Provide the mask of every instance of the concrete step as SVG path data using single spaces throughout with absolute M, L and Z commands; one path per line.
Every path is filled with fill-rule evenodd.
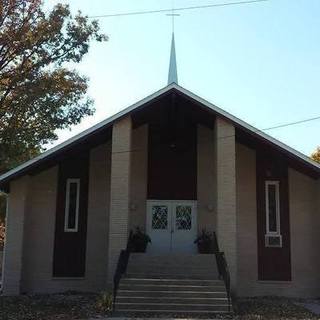
M 130 255 L 129 262 L 129 266 L 137 266 L 142 267 L 146 266 L 159 268 L 166 267 L 181 268 L 182 266 L 185 268 L 189 268 L 207 267 L 211 269 L 216 269 L 216 262 L 215 255 L 198 254 L 190 255 L 177 254 L 157 255 L 151 255 L 142 253 L 135 253 Z
M 121 290 L 142 291 L 186 291 L 207 292 L 214 292 L 225 291 L 225 287 L 223 286 L 218 286 L 196 285 L 178 285 L 176 284 L 172 285 L 152 284 L 134 284 L 136 285 L 126 284 L 120 283 L 119 289 Z
M 182 312 L 185 311 L 189 312 L 190 311 L 199 311 L 206 312 L 215 311 L 215 312 L 219 311 L 228 312 L 229 308 L 227 303 L 217 304 L 216 305 L 210 304 L 186 304 L 170 303 L 172 304 L 164 303 L 126 303 L 116 302 L 116 310 L 120 311 L 129 310 L 136 310 L 153 311 L 151 312 L 157 311 L 161 311 L 161 310 L 174 312 L 178 311 Z
M 149 284 L 160 285 L 158 284 L 165 285 L 176 285 L 174 284 L 181 285 L 203 285 L 220 286 L 224 286 L 224 282 L 222 280 L 218 280 L 188 279 L 181 279 L 155 278 L 129 278 L 125 277 L 127 278 L 122 278 L 121 283 L 124 284 L 128 284 L 132 285 L 139 284 L 146 284 L 151 285 Z
M 118 291 L 116 301 L 116 311 L 126 315 L 141 316 L 148 314 L 161 316 L 162 315 L 175 315 L 175 314 L 195 316 L 199 314 L 206 315 L 210 318 L 210 315 L 224 314 L 229 312 L 229 308 L 226 290 L 224 283 L 218 276 L 215 255 L 204 255 L 176 254 L 158 255 L 138 254 L 131 254 L 126 275 L 121 280 Z
M 142 278 L 150 277 L 154 278 L 163 279 L 178 279 L 207 280 L 218 280 L 219 278 L 218 274 L 212 273 L 191 272 L 159 271 L 156 272 L 151 270 L 148 272 L 145 271 L 141 272 L 136 271 L 134 272 L 128 271 L 126 275 L 129 278 L 137 277 Z
M 187 298 L 192 298 L 196 297 L 201 298 L 226 298 L 228 294 L 224 291 L 212 291 L 208 292 L 202 291 L 175 291 L 163 290 L 165 291 L 157 290 L 151 291 L 145 290 L 141 291 L 135 290 L 137 291 L 129 290 L 118 290 L 117 299 L 118 297 L 127 296 L 137 296 L 160 297 L 164 297 Z
M 128 272 L 133 272 L 133 270 L 145 271 L 149 272 L 150 271 L 158 270 L 163 272 L 164 271 L 171 271 L 173 270 L 178 272 L 180 271 L 184 272 L 188 271 L 193 272 L 202 272 L 209 273 L 216 272 L 217 270 L 216 266 L 206 265 L 202 266 L 198 265 L 189 266 L 191 265 L 182 266 L 184 265 L 177 266 L 167 265 L 161 265 L 141 264 L 129 263 L 127 269 Z
M 228 304 L 228 298 L 210 298 L 188 297 L 190 298 L 182 297 L 179 298 L 175 297 L 160 297 L 138 296 L 126 296 L 120 295 L 122 296 L 117 297 L 117 303 L 124 303 L 147 304 L 184 304 L 188 305 L 191 304 L 196 304 L 217 305 L 221 305 Z
M 202 261 L 201 259 L 197 260 L 190 261 L 184 260 L 186 261 L 174 261 L 176 260 L 170 261 L 164 261 L 160 260 L 156 261 L 152 261 L 145 259 L 146 260 L 137 261 L 130 259 L 129 261 L 137 265 L 143 265 L 160 266 L 164 266 L 181 267 L 181 265 L 186 264 L 186 263 L 191 266 L 195 267 L 203 265 L 213 265 L 217 262 L 216 261 L 215 259 L 211 259 L 208 261 Z
M 214 280 L 219 278 L 216 264 L 215 255 L 211 254 L 176 254 L 156 255 L 152 255 L 145 253 L 134 253 L 130 255 L 126 276 L 129 278 L 146 278 L 144 277 L 175 279 L 193 279 Z
M 160 262 L 158 261 L 171 263 L 175 262 L 178 263 L 182 262 L 187 261 L 191 263 L 193 261 L 205 263 L 203 262 L 209 262 L 216 259 L 214 254 L 194 254 L 172 253 L 160 254 L 138 253 L 131 253 L 130 256 L 130 260 L 137 262 L 140 261 L 149 261 L 147 262 L 153 261 Z
M 166 267 L 156 266 L 146 266 L 132 265 L 132 264 L 127 267 L 127 273 L 142 273 L 146 275 L 153 274 L 170 274 L 185 275 L 183 274 L 189 275 L 187 274 L 196 275 L 196 274 L 203 275 L 218 275 L 218 270 L 214 268 L 209 267 L 211 268 L 191 267 L 184 267 L 186 268 L 178 267 L 180 268 L 175 267 L 171 267 L 165 266 Z
M 117 311 L 113 312 L 113 316 L 117 317 L 130 318 L 150 318 L 155 317 L 160 318 L 165 317 L 170 318 L 174 317 L 175 319 L 177 315 L 181 318 L 199 318 L 199 315 L 201 315 L 201 318 L 208 318 L 208 319 L 216 317 L 220 317 L 225 315 L 229 315 L 231 313 L 228 311 L 212 311 L 204 310 L 206 311 L 197 310 L 193 311 L 179 310 L 172 311 L 168 310 L 153 310 L 152 312 L 144 310 L 121 309 L 121 311 Z
M 219 278 L 218 274 L 209 274 L 211 275 L 203 274 L 183 274 L 165 273 L 161 273 L 158 271 L 157 273 L 153 272 L 148 273 L 144 273 L 136 272 L 137 273 L 127 272 L 126 274 L 126 278 L 140 278 L 142 279 L 148 277 L 156 279 L 171 279 L 192 280 L 218 280 Z

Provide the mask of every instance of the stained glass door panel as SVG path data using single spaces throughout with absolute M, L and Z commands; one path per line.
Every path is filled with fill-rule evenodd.
M 168 227 L 168 221 L 169 209 L 167 205 L 153 205 L 151 211 L 152 209 L 152 229 L 155 230 L 166 230 Z
M 148 245 L 147 250 L 148 253 L 165 253 L 171 251 L 171 203 L 166 201 L 157 201 L 153 200 L 148 202 L 147 207 L 147 232 L 150 237 L 152 242 Z
M 175 224 L 176 230 L 191 230 L 192 226 L 192 206 L 188 205 L 178 205 L 175 207 L 176 211 Z
M 172 236 L 172 250 L 176 252 L 196 253 L 196 247 L 194 241 L 196 238 L 196 234 L 197 230 L 196 225 L 196 206 L 194 201 L 182 201 L 180 202 L 176 202 L 172 204 L 173 231 Z

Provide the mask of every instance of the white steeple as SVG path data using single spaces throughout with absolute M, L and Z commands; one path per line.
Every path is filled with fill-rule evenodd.
M 169 69 L 168 80 L 168 85 L 169 85 L 173 83 L 179 84 L 178 83 L 177 67 L 176 58 L 175 46 L 174 31 L 172 34 L 171 48 L 170 59 Z

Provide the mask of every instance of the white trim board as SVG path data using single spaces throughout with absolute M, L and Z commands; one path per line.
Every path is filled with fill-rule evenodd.
M 79 209 L 80 191 L 80 187 L 81 187 L 79 178 L 75 179 L 71 178 L 66 180 L 66 188 L 65 213 L 64 228 L 64 232 L 78 232 L 79 216 Z M 76 209 L 75 216 L 75 225 L 72 229 L 68 227 L 69 223 L 70 205 L 70 187 L 73 182 L 77 185 L 76 194 L 76 206 L 75 211 Z
M 280 181 L 278 180 L 268 180 L 266 181 L 265 182 L 265 203 L 266 223 L 266 235 L 272 235 L 270 236 L 277 235 L 281 235 L 281 223 L 280 196 Z M 276 210 L 276 231 L 270 231 L 269 210 L 269 186 L 275 186 L 275 190 Z
M 49 150 L 0 176 L 0 183 L 9 180 L 23 170 L 52 155 L 65 147 L 70 145 L 80 139 L 106 126 L 111 124 L 118 119 L 140 107 L 172 89 L 176 90 L 196 101 L 220 115 L 233 122 L 237 125 L 248 130 L 248 131 L 257 135 L 264 139 L 269 141 L 273 144 L 290 153 L 296 157 L 310 165 L 320 173 L 320 165 L 307 156 L 272 137 L 234 116 L 222 109 L 198 96 L 184 88 L 174 83 L 169 85 L 152 94 L 112 116 L 86 130 Z

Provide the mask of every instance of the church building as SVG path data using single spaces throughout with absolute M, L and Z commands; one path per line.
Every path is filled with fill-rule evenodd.
M 8 204 L 2 280 L 3 295 L 17 295 L 25 293 L 49 293 L 69 291 L 90 291 L 115 290 L 117 308 L 125 311 L 140 310 L 167 310 L 203 312 L 227 312 L 230 302 L 229 297 L 245 297 L 273 295 L 297 297 L 320 297 L 320 255 L 316 248 L 320 241 L 320 166 L 306 156 L 237 118 L 179 85 L 173 36 L 168 85 L 140 101 L 48 151 L 0 176 L 0 190 L 8 194 Z M 145 252 L 136 253 L 127 243 L 138 230 L 141 237 L 148 235 L 150 239 Z M 203 253 L 196 239 L 204 240 L 206 236 L 212 239 L 215 248 Z M 191 303 L 180 291 L 190 292 Z

